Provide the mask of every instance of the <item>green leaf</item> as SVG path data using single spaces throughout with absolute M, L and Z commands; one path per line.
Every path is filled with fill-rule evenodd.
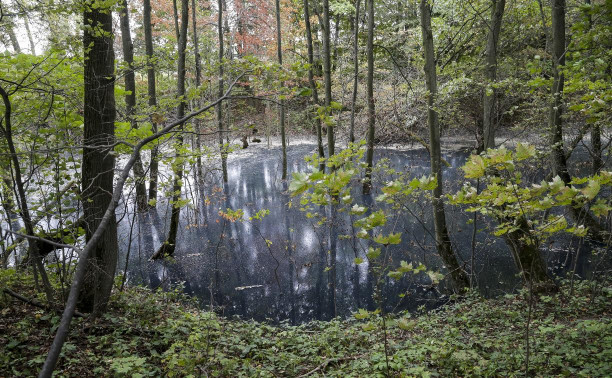
M 470 159 L 462 168 L 465 173 L 465 178 L 479 178 L 485 175 L 485 163 L 483 158 L 479 155 L 472 155 Z
M 357 320 L 361 320 L 369 318 L 371 316 L 370 312 L 364 309 L 359 309 L 357 313 L 354 314 L 354 316 Z
M 582 189 L 582 192 L 588 200 L 591 200 L 595 198 L 599 192 L 601 188 L 600 183 L 594 180 L 589 180 L 589 181 L 586 187 Z
M 342 108 L 342 104 L 339 103 L 334 101 L 331 101 L 330 105 L 331 109 L 336 110 L 341 110 Z
M 535 146 L 534 146 L 527 144 L 518 143 L 516 148 L 515 157 L 517 161 L 521 161 L 535 156 L 536 155 L 536 151 Z
M 309 189 L 309 178 L 307 174 L 303 173 L 293 173 L 293 179 L 289 185 L 289 189 L 291 196 L 295 196 L 299 195 Z
M 381 254 L 381 249 L 379 248 L 375 248 L 369 247 L 366 255 L 370 260 L 375 259 Z

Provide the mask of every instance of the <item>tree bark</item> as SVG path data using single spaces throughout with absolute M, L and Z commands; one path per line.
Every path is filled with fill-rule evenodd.
M 219 66 L 218 89 L 219 96 L 223 95 L 224 87 L 224 70 L 223 66 L 224 52 L 223 20 L 223 0 L 218 0 L 218 35 L 219 49 L 218 54 Z M 227 150 L 224 144 L 223 135 L 224 131 L 223 116 L 223 110 L 221 102 L 217 107 L 218 138 L 221 157 L 223 182 L 228 183 L 227 164 Z
M 365 177 L 363 183 L 363 194 L 369 194 L 372 186 L 371 182 L 373 163 L 375 130 L 375 106 L 373 92 L 374 60 L 373 46 L 374 34 L 374 0 L 366 0 L 368 11 L 368 31 L 367 54 L 367 63 L 368 67 L 367 80 L 368 123 L 367 146 Z
M 596 123 L 591 126 L 591 145 L 593 158 L 592 169 L 592 174 L 598 174 L 603 167 L 602 149 L 601 132 L 601 128 L 599 124 Z M 588 17 L 589 31 L 592 27 L 592 17 L 590 11 L 587 16 Z M 591 6 L 591 0 L 585 0 L 585 5 Z
M 568 187 L 572 179 L 568 169 L 566 156 L 563 141 L 563 124 L 562 117 L 563 105 L 564 75 L 562 70 L 565 63 L 566 42 L 565 31 L 565 18 L 566 4 L 565 0 L 553 0 L 552 7 L 552 45 L 554 78 L 553 82 L 549 124 L 551 133 L 551 151 L 553 176 L 559 176 Z M 573 204 L 567 208 L 575 222 L 582 224 L 588 229 L 589 236 L 602 242 L 606 241 L 605 229 L 588 211 L 581 207 Z
M 150 0 L 143 0 L 143 23 L 145 43 L 147 67 L 148 105 L 154 109 L 157 107 L 156 91 L 156 85 L 153 44 L 152 36 L 151 13 L 151 9 Z M 151 159 L 149 169 L 149 189 L 148 198 L 154 203 L 157 199 L 158 173 L 158 168 L 159 164 L 157 159 L 158 153 L 158 145 L 156 142 L 151 151 Z M 151 117 L 152 129 L 154 134 L 158 129 L 156 117 Z
M 563 137 L 562 110 L 563 104 L 562 100 L 564 85 L 564 76 L 561 68 L 565 65 L 565 50 L 566 46 L 565 35 L 565 0 L 552 0 L 552 21 L 553 41 L 552 39 L 554 77 L 552 91 L 551 90 L 552 98 L 550 109 L 551 149 L 553 168 L 553 175 L 559 175 L 565 183 L 569 183 L 571 180 L 568 170 L 563 143 Z
M 126 0 L 122 0 L 120 14 L 120 24 L 122 39 L 122 46 L 124 59 L 127 64 L 127 70 L 124 75 L 125 84 L 125 88 L 129 93 L 125 96 L 126 108 L 126 115 L 133 129 L 139 128 L 134 115 L 136 104 L 136 86 L 135 81 L 133 44 L 131 36 L 128 5 Z M 145 183 L 146 179 L 140 154 L 134 166 L 134 170 L 136 193 L 136 203 L 138 211 L 143 212 L 147 210 L 148 204 L 146 187 Z
M 27 14 L 24 18 L 24 23 L 26 30 L 27 35 L 30 46 L 30 52 L 32 55 L 36 55 L 35 45 L 30 28 L 28 17 Z
M 180 225 L 180 211 L 181 207 L 180 202 L 182 189 L 183 173 L 183 157 L 181 156 L 184 142 L 182 133 L 184 124 L 178 126 L 179 131 L 177 134 L 176 151 L 174 166 L 175 176 L 173 182 L 173 191 L 170 206 L 172 206 L 170 224 L 168 237 L 152 257 L 152 259 L 158 259 L 173 255 L 175 251 L 179 225 Z M 182 119 L 185 114 L 186 103 L 185 94 L 186 58 L 186 50 L 189 14 L 189 0 L 181 0 L 181 13 L 180 28 L 177 32 L 178 38 L 177 81 L 177 97 L 179 101 L 177 108 L 177 118 Z M 174 18 L 179 18 L 176 14 Z
M 520 272 L 525 285 L 532 284 L 541 289 L 552 290 L 556 289 L 556 285 L 552 279 L 548 276 L 546 264 L 541 255 L 537 241 L 530 238 L 531 230 L 525 217 L 521 217 L 516 221 L 518 229 L 510 232 L 505 235 L 506 242 L 510 248 L 515 263 Z
M 2 206 L 4 210 L 5 214 L 7 218 L 7 222 L 10 231 L 16 232 L 20 230 L 20 225 L 17 214 L 15 203 L 13 199 L 13 194 L 12 192 L 13 184 L 8 177 L 4 177 L 2 180 L 0 193 L 2 194 Z
M 281 138 L 282 150 L 282 180 L 286 180 L 287 176 L 287 157 L 286 148 L 285 121 L 285 111 L 284 102 L 283 98 L 279 98 L 279 118 Z M 283 62 L 282 57 L 281 22 L 280 17 L 280 0 L 275 0 L 276 14 L 277 40 L 277 53 L 279 65 L 282 67 Z M 281 88 L 284 87 L 284 83 L 281 82 Z
M 497 91 L 494 86 L 497 79 L 496 75 L 497 71 L 497 58 L 498 44 L 505 7 L 505 0 L 493 0 L 493 5 L 486 49 L 486 65 L 485 74 L 487 82 L 483 99 L 484 116 L 483 117 L 483 141 L 480 150 L 485 151 L 490 148 L 495 148 L 496 113 L 497 103 Z
M 311 88 L 313 101 L 315 106 L 318 107 L 320 102 L 319 101 L 317 85 L 314 79 L 314 73 L 315 67 L 312 35 L 310 19 L 309 2 L 308 0 L 304 0 L 304 11 L 305 29 L 307 45 L 309 66 L 308 75 L 309 83 Z M 316 121 L 316 128 L 317 138 L 318 154 L 320 159 L 325 159 L 325 154 L 322 139 L 322 130 L 321 119 L 317 112 Z M 325 166 L 323 161 L 320 164 L 319 169 L 324 172 Z
M 196 0 L 192 0 L 191 4 L 192 6 L 192 27 L 195 63 L 196 75 L 195 81 L 197 90 L 200 90 L 201 82 L 201 57 L 199 51 L 199 45 L 197 31 L 196 6 Z M 201 154 L 201 138 L 200 131 L 201 133 L 200 120 L 196 118 L 194 121 L 195 137 L 197 154 L 196 159 L 196 172 L 198 185 L 203 186 L 203 172 Z M 199 108 L 201 103 L 201 97 L 196 98 L 196 108 Z
M 91 239 L 111 201 L 115 160 L 112 152 L 114 141 L 115 116 L 116 112 L 115 107 L 114 84 L 115 80 L 114 67 L 115 58 L 113 46 L 112 14 L 109 8 L 94 7 L 94 1 L 89 1 L 85 5 L 83 22 L 85 26 L 83 39 L 85 52 L 84 83 L 84 142 L 82 168 L 82 202 L 87 242 Z M 116 221 L 112 213 L 112 218 L 87 264 L 83 286 L 80 293 L 79 307 L 85 312 L 91 312 L 95 315 L 102 313 L 106 308 L 110 295 L 116 270 L 118 250 Z
M 334 36 L 331 66 L 331 70 L 332 72 L 336 71 L 338 55 L 339 30 L 340 16 L 341 15 L 337 14 L 336 15 L 334 22 Z
M 329 0 L 323 0 L 323 65 L 325 84 L 325 112 L 328 117 L 332 118 L 331 102 L 332 104 L 332 91 L 331 68 L 331 57 L 330 34 L 330 25 Z M 328 152 L 328 157 L 334 156 L 335 151 L 334 127 L 333 123 L 328 121 L 327 126 Z
M 355 142 L 355 138 L 354 131 L 355 123 L 356 103 L 358 91 L 358 84 L 359 62 L 359 51 L 358 38 L 359 34 L 360 12 L 360 6 L 361 0 L 356 0 L 355 9 L 354 29 L 353 44 L 353 69 L 354 73 L 353 84 L 352 100 L 351 105 L 351 113 L 349 133 L 349 141 L 353 143 Z
M 428 109 L 427 118 L 430 134 L 430 148 L 431 174 L 436 176 L 438 184 L 434 190 L 432 203 L 436 245 L 439 254 L 450 273 L 455 290 L 461 292 L 469 287 L 469 280 L 466 273 L 459 264 L 452 247 L 446 223 L 444 205 L 442 198 L 443 194 L 443 181 L 441 163 L 440 131 L 437 111 L 434 107 L 437 94 L 437 83 L 436 64 L 434 54 L 434 47 L 431 23 L 431 7 L 426 0 L 420 0 L 421 27 L 425 60 L 425 76 L 428 92 L 427 103 Z
M 14 31 L 14 23 L 11 18 L 7 23 L 6 27 L 7 29 L 7 33 L 11 42 L 13 49 L 15 53 L 20 54 L 22 51 L 18 40 L 16 35 Z

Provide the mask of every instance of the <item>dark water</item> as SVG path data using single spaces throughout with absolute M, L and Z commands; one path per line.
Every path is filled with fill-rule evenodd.
M 166 203 L 160 203 L 156 211 L 140 216 L 127 215 L 120 223 L 121 248 L 124 260 L 129 247 L 128 279 L 130 283 L 144 283 L 153 288 L 167 288 L 183 282 L 185 291 L 198 298 L 205 309 L 211 306 L 226 315 L 238 315 L 244 318 L 298 323 L 314 319 L 329 319 L 333 314 L 330 280 L 329 230 L 327 226 L 318 226 L 295 206 L 288 208 L 289 198 L 280 179 L 280 153 L 278 149 L 268 150 L 261 148 L 234 156 L 229 163 L 229 184 L 224 188 L 218 177 L 210 174 L 204 187 L 198 188 L 191 182 L 186 183 L 183 195 L 194 203 L 182 209 L 175 261 L 147 261 L 167 235 L 170 210 Z M 501 240 L 489 236 L 493 225 L 479 218 L 474 248 L 472 248 L 473 225 L 467 223 L 473 216 L 456 207 L 447 206 L 447 220 L 455 248 L 466 269 L 474 267 L 474 284 L 483 293 L 490 296 L 515 291 L 520 285 L 517 270 L 506 246 Z M 373 294 L 378 277 L 368 265 L 364 252 L 368 245 L 362 242 L 356 249 L 350 239 L 337 238 L 337 273 L 336 306 L 338 316 L 348 316 L 359 308 L 375 309 Z M 402 243 L 389 249 L 390 265 L 398 265 L 402 261 L 425 264 L 427 268 L 444 272 L 444 268 L 436 254 L 432 238 L 431 207 L 425 199 L 412 205 L 413 215 L 406 215 L 393 222 L 394 231 L 402 231 Z M 387 311 L 414 310 L 420 307 L 431 308 L 447 301 L 445 285 L 433 288 L 426 274 L 408 276 L 397 281 L 387 277 L 379 281 L 382 301 Z M 402 151 L 383 149 L 376 152 L 376 159 L 386 158 L 394 169 L 406 171 L 418 177 L 429 173 L 429 156 L 425 150 Z M 549 267 L 559 273 L 571 266 L 567 245 L 575 252 L 577 243 L 568 238 L 544 247 Z M 468 152 L 450 152 L 443 156 L 452 166 L 443 170 L 448 192 L 457 190 L 464 181 L 460 168 L 468 157 Z M 307 171 L 308 167 L 302 158 L 314 152 L 315 145 L 297 145 L 289 148 L 289 172 Z M 261 221 L 245 222 L 230 222 L 219 216 L 219 209 L 244 209 L 247 218 L 263 208 L 271 213 Z M 338 235 L 351 234 L 351 223 L 347 216 L 339 216 Z M 578 273 L 589 271 L 588 261 L 582 258 L 578 266 Z M 356 198 L 363 203 L 372 203 L 372 197 Z M 357 266 L 353 260 L 361 256 L 366 262 Z

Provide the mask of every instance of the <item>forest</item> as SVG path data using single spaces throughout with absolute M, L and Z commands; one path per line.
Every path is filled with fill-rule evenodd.
M 609 377 L 612 369 L 612 0 L 0 0 L 0 377 L 195 376 L 321 377 L 544 376 Z

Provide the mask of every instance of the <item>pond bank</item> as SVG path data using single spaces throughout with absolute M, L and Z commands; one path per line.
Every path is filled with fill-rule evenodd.
M 568 282 L 562 286 L 561 294 L 536 298 L 529 312 L 527 293 L 486 300 L 474 294 L 438 310 L 418 315 L 402 313 L 387 319 L 387 357 L 381 319 L 316 321 L 297 326 L 282 324 L 276 326 L 258 322 L 224 318 L 195 309 L 193 300 L 177 291 L 154 292 L 142 287 L 132 287 L 122 293 L 114 292 L 109 312 L 92 324 L 86 319 L 76 320 L 57 369 L 58 375 L 71 377 L 100 376 L 287 376 L 442 376 L 502 376 L 523 375 L 526 367 L 526 328 L 529 320 L 529 376 L 610 376 L 612 371 L 612 287 L 609 282 L 577 281 L 571 298 Z M 0 376 L 30 376 L 38 372 L 50 344 L 59 318 L 4 295 L 0 300 Z M 24 289 L 31 286 L 31 277 L 8 269 L 0 277 L 0 288 L 7 287 L 31 297 Z

